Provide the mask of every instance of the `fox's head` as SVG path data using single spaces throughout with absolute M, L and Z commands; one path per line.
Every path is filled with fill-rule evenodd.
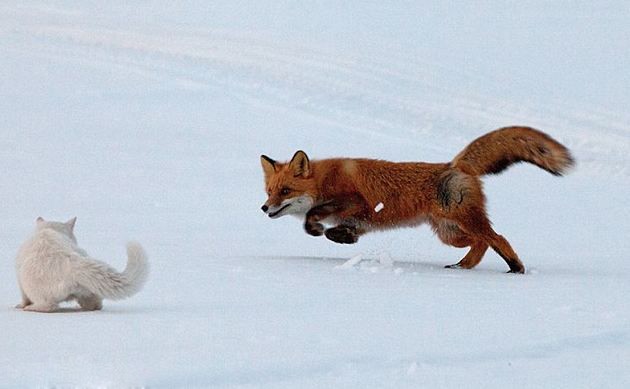
M 78 243 L 74 234 L 74 229 L 76 222 L 76 217 L 73 218 L 64 223 L 65 222 L 61 222 L 49 221 L 45 220 L 41 217 L 38 217 L 36 221 L 36 228 L 38 231 L 44 229 L 51 229 L 67 237 L 75 243 Z
M 301 150 L 296 152 L 290 162 L 286 163 L 280 163 L 264 155 L 261 156 L 261 162 L 264 174 L 266 191 L 268 196 L 267 200 L 261 208 L 270 218 L 278 218 L 282 216 L 291 214 L 295 215 L 304 214 L 314 206 L 317 191 L 316 185 L 308 156 Z

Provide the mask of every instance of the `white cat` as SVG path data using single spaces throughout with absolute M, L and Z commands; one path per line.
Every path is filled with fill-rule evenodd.
M 121 274 L 101 261 L 93 259 L 83 250 L 79 248 L 73 232 L 76 218 L 72 219 L 65 223 L 46 221 L 40 217 L 36 222 L 36 231 L 21 247 L 16 258 L 16 265 L 18 280 L 22 294 L 22 302 L 15 307 L 28 311 L 49 312 L 57 310 L 59 303 L 76 299 L 83 310 L 101 310 L 103 298 L 118 300 L 126 298 L 139 292 L 147 278 L 149 269 L 146 255 L 139 243 L 131 242 L 127 245 L 128 262 L 125 270 Z

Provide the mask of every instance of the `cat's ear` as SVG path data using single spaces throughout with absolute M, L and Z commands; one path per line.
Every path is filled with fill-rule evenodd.
M 76 223 L 77 218 L 75 217 L 73 217 L 73 218 L 69 220 L 65 223 L 70 229 L 72 232 L 74 229 L 74 227 Z
M 38 224 L 38 225 L 46 221 L 44 220 L 41 216 L 36 219 L 36 224 Z

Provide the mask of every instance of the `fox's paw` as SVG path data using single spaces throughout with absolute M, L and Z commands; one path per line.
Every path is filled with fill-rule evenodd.
M 451 269 L 471 269 L 477 264 L 473 264 L 469 262 L 463 260 L 459 262 L 454 264 L 444 266 L 446 267 L 444 268 Z
M 309 235 L 316 236 L 322 236 L 324 233 L 324 225 L 320 223 L 311 223 L 307 222 L 304 227 L 306 231 Z
M 328 239 L 337 243 L 346 244 L 352 244 L 357 242 L 359 236 L 354 228 L 346 226 L 339 226 L 330 228 L 325 231 L 325 234 Z

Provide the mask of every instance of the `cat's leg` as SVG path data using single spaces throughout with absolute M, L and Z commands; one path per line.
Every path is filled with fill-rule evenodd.
M 58 303 L 50 302 L 44 302 L 40 303 L 34 303 L 23 308 L 26 311 L 36 312 L 47 313 L 56 311 L 58 308 Z
M 15 306 L 16 309 L 23 309 L 30 305 L 32 305 L 32 301 L 28 298 L 20 286 L 21 296 L 22 294 L 22 299 L 21 303 Z
M 91 295 L 79 297 L 77 300 L 79 304 L 83 310 L 87 311 L 102 310 L 102 298 L 92 293 Z

